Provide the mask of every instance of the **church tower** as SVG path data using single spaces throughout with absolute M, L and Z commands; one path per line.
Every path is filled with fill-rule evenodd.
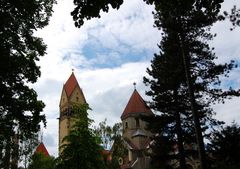
M 144 153 L 144 151 L 146 151 L 150 141 L 151 132 L 146 129 L 147 125 L 147 122 L 146 122 L 141 119 L 141 115 L 149 116 L 153 116 L 154 114 L 146 104 L 145 102 L 136 89 L 135 89 L 132 94 L 121 116 L 121 118 L 123 126 L 123 138 L 125 143 L 128 150 L 128 156 L 127 161 L 124 161 L 125 165 L 127 165 L 126 168 L 139 169 L 145 169 L 149 168 L 149 164 L 150 160 Z
M 62 92 L 59 105 L 60 110 L 59 125 L 59 153 L 60 151 L 60 147 L 63 143 L 62 142 L 63 138 L 68 135 L 71 127 L 73 123 L 72 115 L 72 109 L 74 105 L 80 105 L 86 103 L 86 101 L 83 93 L 81 88 L 80 87 L 74 74 L 74 72 L 73 71 L 69 78 L 63 86 Z

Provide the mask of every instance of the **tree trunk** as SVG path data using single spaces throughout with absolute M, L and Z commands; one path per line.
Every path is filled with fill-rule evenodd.
M 10 163 L 11 149 L 11 141 L 9 137 L 6 141 L 5 153 L 3 163 L 3 169 L 9 169 L 10 167 Z
M 180 169 L 186 169 L 186 165 L 185 154 L 183 144 L 183 139 L 181 125 L 180 116 L 179 112 L 177 112 L 175 113 L 176 121 L 176 130 L 178 142 L 179 157 L 180 163 Z
M 182 129 L 181 124 L 180 113 L 176 110 L 175 111 L 176 128 L 176 131 L 178 143 L 179 159 L 180 165 L 180 169 L 186 169 L 186 165 L 185 154 L 183 144 L 183 140 Z M 177 92 L 178 91 L 174 90 L 174 96 L 175 98 L 173 99 L 177 100 Z
M 189 99 L 190 99 L 192 115 L 193 115 L 194 125 L 196 137 L 198 147 L 198 151 L 200 163 L 201 169 L 207 169 L 207 165 L 206 160 L 205 151 L 203 139 L 202 132 L 201 128 L 200 121 L 197 110 L 196 109 L 196 105 L 195 98 L 192 81 L 191 78 L 190 69 L 186 55 L 184 49 L 184 45 L 183 36 L 179 35 L 179 39 L 180 45 L 182 52 L 182 57 L 184 65 L 186 80 L 188 87 Z
M 12 152 L 11 165 L 11 169 L 18 169 L 18 165 L 19 151 L 19 144 L 18 137 L 18 133 L 16 133 L 13 138 L 13 147 Z

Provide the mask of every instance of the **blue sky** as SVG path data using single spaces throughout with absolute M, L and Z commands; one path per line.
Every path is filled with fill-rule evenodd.
M 37 90 L 40 99 L 44 101 L 46 105 L 43 113 L 47 116 L 47 128 L 43 129 L 44 133 L 44 142 L 51 155 L 57 156 L 58 138 L 58 129 L 59 103 L 62 87 L 70 75 L 73 69 L 80 85 L 90 106 L 93 110 L 89 112 L 90 116 L 97 124 L 107 118 L 110 125 L 120 121 L 120 117 L 133 91 L 133 82 L 137 82 L 137 88 L 139 92 L 145 99 L 149 99 L 144 95 L 147 88 L 142 82 L 142 77 L 146 75 L 146 68 L 150 66 L 150 61 L 155 52 L 159 52 L 157 45 L 161 39 L 161 33 L 155 28 L 153 28 L 153 18 L 152 13 L 153 7 L 147 5 L 141 0 L 134 0 L 124 1 L 124 3 L 118 11 L 112 10 L 107 14 L 103 12 L 100 19 L 93 19 L 86 22 L 81 29 L 75 28 L 70 13 L 73 8 L 72 1 L 66 0 L 61 0 L 54 7 L 54 12 L 52 17 L 48 26 L 43 29 L 36 32 L 36 35 L 42 37 L 44 41 L 48 46 L 47 53 L 38 63 L 41 67 L 42 76 L 33 87 Z M 214 25 L 212 31 L 219 34 L 210 44 L 215 47 L 215 51 L 219 59 L 215 62 L 222 63 L 227 62 L 233 59 L 240 62 L 240 28 L 230 31 L 230 24 L 226 22 Z M 217 113 L 216 118 L 226 121 L 229 124 L 234 120 L 240 123 L 240 99 L 235 99 L 228 101 L 224 104 L 214 105 L 213 107 Z M 240 88 L 239 68 L 231 72 L 229 79 L 223 78 L 223 85 L 227 87 L 230 84 L 237 88 Z M 234 3 L 237 4 L 237 0 L 225 0 L 224 9 L 229 9 Z

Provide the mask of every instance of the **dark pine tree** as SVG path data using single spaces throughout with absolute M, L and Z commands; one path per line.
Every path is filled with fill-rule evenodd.
M 178 159 L 177 155 L 174 153 L 176 149 L 175 148 L 176 143 L 175 132 L 174 133 L 175 127 L 172 125 L 175 120 L 174 116 L 168 115 L 156 115 L 152 117 L 141 116 L 143 117 L 141 118 L 147 122 L 148 122 L 147 129 L 150 130 L 153 135 L 151 137 L 150 149 L 147 154 L 151 157 L 151 167 L 155 169 L 171 169 L 173 168 L 173 164 L 175 164 Z
M 155 15 L 155 25 L 166 34 L 160 46 L 160 55 L 174 58 L 173 57 L 175 51 L 176 58 L 181 66 L 175 67 L 168 65 L 170 70 L 165 69 L 169 74 L 177 72 L 185 76 L 184 81 L 178 81 L 179 85 L 177 91 L 184 92 L 179 95 L 183 100 L 179 102 L 183 106 L 176 109 L 174 109 L 186 114 L 190 109 L 191 114 L 187 113 L 187 118 L 194 122 L 196 140 L 198 145 L 199 156 L 201 167 L 203 169 L 207 168 L 203 138 L 203 133 L 209 125 L 217 124 L 218 122 L 212 119 L 213 111 L 210 107 L 210 104 L 216 101 L 221 101 L 225 98 L 230 97 L 235 95 L 239 95 L 239 90 L 237 91 L 230 89 L 225 91 L 218 87 L 221 83 L 219 78 L 221 75 L 225 75 L 235 66 L 233 61 L 227 64 L 220 65 L 214 64 L 215 55 L 207 43 L 208 41 L 213 39 L 213 35 L 209 33 L 210 27 L 218 20 L 218 16 L 221 6 L 222 1 L 217 0 L 207 1 L 196 1 L 192 0 L 184 1 L 165 0 L 156 2 L 155 3 L 156 10 Z M 168 105 L 169 101 L 168 99 L 159 101 L 155 98 L 160 98 L 159 90 L 164 94 L 166 93 L 161 88 L 165 82 L 165 86 L 170 86 L 174 81 L 170 83 L 167 81 L 172 76 L 166 76 L 156 70 L 161 71 L 166 62 L 163 58 L 159 57 L 157 62 L 155 57 L 152 66 L 152 70 L 147 70 L 154 80 L 145 80 L 150 86 L 153 91 L 148 92 L 148 94 L 153 96 L 154 105 L 161 105 L 164 107 Z M 173 90 L 170 94 L 172 100 L 171 103 L 175 100 L 178 93 L 172 89 Z M 165 37 L 169 37 L 174 36 L 174 40 L 164 46 L 166 39 Z M 185 103 L 181 102 L 186 99 Z M 162 108 L 158 109 L 163 112 Z M 178 68 L 182 68 L 179 72 Z M 170 49 L 173 52 L 169 52 Z M 182 77 L 181 75 L 176 77 Z
M 186 86 L 183 65 L 178 45 L 176 42 L 177 35 L 173 32 L 163 34 L 163 38 L 159 46 L 161 50 L 160 54 L 155 54 L 151 66 L 151 71 L 148 67 L 147 72 L 152 78 L 148 78 L 144 77 L 144 82 L 146 85 L 150 85 L 151 90 L 147 92 L 147 95 L 152 96 L 153 103 L 151 101 L 150 107 L 162 113 L 159 117 L 171 116 L 173 119 L 171 125 L 169 123 L 165 123 L 165 128 L 170 125 L 170 126 L 174 126 L 174 130 L 170 129 L 171 130 L 165 133 L 165 137 L 167 133 L 176 134 L 177 136 L 177 143 L 179 151 L 180 168 L 185 168 L 185 158 L 183 146 L 183 139 L 181 119 L 180 114 L 184 112 L 187 112 L 187 108 L 189 103 L 186 99 L 187 87 Z M 159 133 L 157 134 L 161 135 L 164 133 Z
M 215 166 L 215 168 L 222 169 L 235 169 L 240 168 L 240 163 L 239 159 L 240 155 L 240 126 L 235 123 L 231 124 L 233 125 L 227 126 L 225 127 L 220 130 L 217 130 L 212 133 L 209 145 L 209 150 L 212 155 L 214 161 L 213 166 Z

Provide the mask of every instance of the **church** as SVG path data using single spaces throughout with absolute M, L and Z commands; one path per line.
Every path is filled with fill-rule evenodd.
M 122 160 L 120 163 L 122 169 L 148 169 L 150 162 L 150 158 L 143 153 L 149 148 L 151 132 L 146 130 L 146 122 L 141 120 L 140 116 L 143 115 L 150 116 L 154 115 L 136 89 L 134 90 L 120 118 L 121 118 L 123 130 L 122 136 L 123 136 L 124 143 L 128 151 L 128 156 L 122 158 Z M 59 148 L 63 144 L 62 141 L 65 136 L 69 133 L 70 129 L 73 124 L 72 115 L 72 107 L 77 104 L 80 105 L 86 103 L 85 97 L 83 92 L 75 76 L 74 71 L 72 73 L 64 85 L 62 91 L 59 106 L 60 113 L 59 120 Z M 60 148 L 58 153 L 61 153 Z
M 119 117 L 122 123 L 122 137 L 124 144 L 124 146 L 127 150 L 127 155 L 119 158 L 120 169 L 149 169 L 151 168 L 150 164 L 151 160 L 149 156 L 147 155 L 150 150 L 150 145 L 151 143 L 150 138 L 152 134 L 147 128 L 147 123 L 140 118 L 143 116 L 154 116 L 154 114 L 151 110 L 147 105 L 135 87 L 122 113 Z M 71 127 L 74 123 L 73 116 L 73 111 L 72 109 L 74 105 L 79 105 L 87 103 L 82 90 L 75 76 L 74 71 L 72 73 L 66 82 L 63 86 L 59 106 L 59 129 L 58 133 L 59 137 L 59 146 L 58 144 L 59 153 L 61 153 L 60 147 L 64 144 L 63 138 L 69 134 Z M 193 158 L 193 156 L 186 157 L 186 167 L 189 169 L 195 169 L 199 168 L 199 161 L 197 158 Z M 46 156 L 50 156 L 46 148 L 42 142 L 41 142 L 34 153 L 42 153 Z M 108 161 L 111 161 L 111 151 L 103 150 L 103 154 L 106 156 Z M 175 160 L 169 162 L 169 164 L 175 166 L 176 168 L 179 166 L 179 162 Z M 189 145 L 184 145 L 184 149 L 189 150 L 195 149 Z M 177 145 L 173 153 L 178 154 L 178 150 Z

